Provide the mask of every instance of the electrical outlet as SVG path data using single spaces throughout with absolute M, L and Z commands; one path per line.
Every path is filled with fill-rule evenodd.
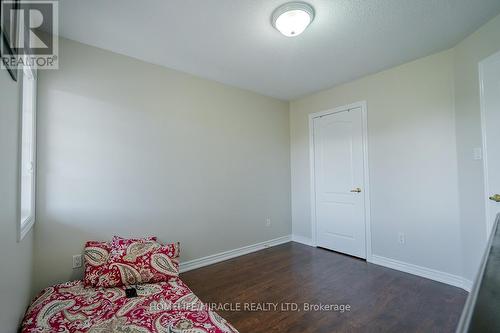
M 72 259 L 72 268 L 74 269 L 82 267 L 82 255 L 73 255 Z
M 402 245 L 404 245 L 406 242 L 406 237 L 405 233 L 401 232 L 398 235 L 398 243 Z
M 473 159 L 476 160 L 482 160 L 482 148 L 474 148 L 473 151 Z
M 266 227 L 270 227 L 271 225 L 271 220 L 272 219 L 268 218 L 266 220 Z

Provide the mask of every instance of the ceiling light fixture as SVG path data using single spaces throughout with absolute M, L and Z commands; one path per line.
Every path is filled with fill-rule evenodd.
M 274 27 L 284 35 L 288 37 L 292 37 L 297 36 L 303 32 L 314 19 L 314 10 L 312 6 L 306 3 L 300 2 L 291 2 L 282 5 L 275 10 L 272 15 L 272 23 Z

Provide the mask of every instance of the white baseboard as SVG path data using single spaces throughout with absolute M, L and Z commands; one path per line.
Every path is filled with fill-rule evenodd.
M 465 291 L 471 292 L 473 285 L 473 281 L 469 280 L 465 278 L 463 278 L 463 285 L 462 289 L 467 290 Z
M 295 242 L 310 246 L 315 246 L 313 243 L 312 239 L 310 239 L 310 238 L 298 235 L 292 235 L 291 237 L 293 242 Z
M 180 273 L 185 272 L 213 264 L 271 247 L 283 244 L 292 241 L 310 246 L 315 246 L 310 238 L 296 235 L 285 236 L 231 250 L 180 263 Z M 372 255 L 370 262 L 371 263 L 419 276 L 461 288 L 470 292 L 473 282 L 459 276 L 436 270 L 388 258 L 376 255 Z
M 181 273 L 185 272 L 206 266 L 220 262 L 240 256 L 261 250 L 267 248 L 283 244 L 291 241 L 292 237 L 290 235 L 285 236 L 262 242 L 227 251 L 222 252 L 204 257 L 180 263 L 180 271 Z
M 465 290 L 470 292 L 472 285 L 472 281 L 466 279 L 462 277 L 448 273 L 424 267 L 388 258 L 376 255 L 372 255 L 371 263 L 408 273 L 440 282 L 454 286 Z

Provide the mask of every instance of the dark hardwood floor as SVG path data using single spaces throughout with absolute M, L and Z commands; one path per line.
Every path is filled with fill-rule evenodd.
M 465 291 L 451 286 L 368 263 L 345 255 L 296 243 L 289 243 L 181 274 L 181 277 L 205 303 L 232 303 L 234 308 L 239 305 L 243 308 L 245 303 L 298 303 L 300 311 L 250 311 L 217 311 L 229 321 L 242 333 L 301 332 L 454 332 L 457 324 L 467 295 Z M 304 311 L 303 303 L 343 304 L 351 306 L 350 310 L 343 313 L 331 311 Z

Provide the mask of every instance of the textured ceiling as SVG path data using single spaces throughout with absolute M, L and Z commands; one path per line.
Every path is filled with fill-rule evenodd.
M 270 19 L 273 10 L 286 1 L 267 0 L 64 0 L 60 2 L 60 33 L 64 37 L 220 82 L 286 100 L 293 99 L 451 47 L 500 12 L 500 0 L 308 0 L 316 9 L 316 18 L 310 27 L 300 36 L 293 38 L 284 37 L 271 26 Z

